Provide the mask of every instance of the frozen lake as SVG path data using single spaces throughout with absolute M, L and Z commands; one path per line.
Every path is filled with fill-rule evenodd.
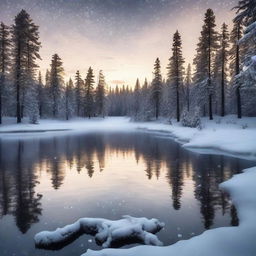
M 187 151 L 178 144 L 163 134 L 153 134 L 140 132 L 122 133 L 108 133 L 94 133 L 66 135 L 47 138 L 20 139 L 14 140 L 0 140 L 0 248 L 1 256 L 18 256 L 45 255 L 78 256 L 88 249 L 101 249 L 95 243 L 92 237 L 84 235 L 69 245 L 57 251 L 49 251 L 35 248 L 33 238 L 36 233 L 45 230 L 52 230 L 73 222 L 82 217 L 100 217 L 110 219 L 118 219 L 127 214 L 137 217 L 157 218 L 166 224 L 165 229 L 159 232 L 158 237 L 166 245 L 172 244 L 181 239 L 187 239 L 202 232 L 207 229 L 223 226 L 237 225 L 239 221 L 236 216 L 236 210 L 230 203 L 228 197 L 219 190 L 218 184 L 228 179 L 233 175 L 248 167 L 255 166 L 255 162 L 222 156 L 206 155 L 201 155 Z

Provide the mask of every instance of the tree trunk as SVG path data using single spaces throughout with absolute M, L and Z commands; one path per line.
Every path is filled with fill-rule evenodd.
M 240 120 L 242 117 L 241 100 L 240 89 L 240 87 L 238 87 L 236 88 L 237 100 L 237 116 Z M 239 44 L 237 44 L 236 49 L 236 74 L 237 76 L 240 72 L 240 48 Z M 241 37 L 240 34 L 240 25 L 239 23 L 237 37 L 238 41 L 239 41 Z
M 177 122 L 181 121 L 180 120 L 180 114 L 179 99 L 179 90 L 178 85 L 176 89 L 176 93 L 177 103 L 176 101 L 177 107 Z
M 0 124 L 2 124 L 2 92 L 3 82 L 4 78 L 2 77 L 5 75 L 1 74 L 3 75 L 0 77 Z
M 222 77 L 221 88 L 221 116 L 224 117 L 225 115 L 225 94 L 224 81 L 224 77 Z
M 212 120 L 213 120 L 212 107 L 212 94 L 209 94 L 209 119 Z
M 159 101 L 157 96 L 156 103 L 156 119 L 158 119 L 159 113 Z
M 221 116 L 224 117 L 225 115 L 225 53 L 223 48 L 222 50 L 222 69 L 221 86 Z
M 242 113 L 241 104 L 241 100 L 240 87 L 237 87 L 236 91 L 237 97 L 237 116 L 240 120 L 242 117 Z
M 190 103 L 189 92 L 189 85 L 187 85 L 187 111 L 189 112 L 190 107 Z

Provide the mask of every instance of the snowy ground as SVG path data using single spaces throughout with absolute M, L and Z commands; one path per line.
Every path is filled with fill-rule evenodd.
M 145 130 L 167 132 L 171 133 L 170 135 L 183 144 L 183 146 L 191 150 L 197 151 L 200 153 L 223 153 L 248 159 L 256 159 L 256 118 L 244 118 L 239 120 L 234 116 L 228 116 L 224 118 L 215 117 L 214 121 L 210 121 L 206 118 L 202 119 L 202 130 L 184 127 L 174 122 L 171 126 L 165 119 L 158 122 L 137 123 L 130 122 L 129 118 L 119 117 L 113 117 L 102 119 L 74 119 L 69 121 L 53 120 L 41 120 L 40 124 L 36 125 L 28 124 L 29 123 L 15 124 L 15 119 L 9 118 L 4 120 L 4 124 L 0 128 L 0 138 L 9 138 L 26 137 L 30 138 L 34 136 L 45 136 L 76 132 L 117 131 L 122 132 L 129 132 L 137 130 Z
M 188 128 L 182 127 L 174 122 L 172 126 L 163 119 L 162 122 L 138 123 L 130 122 L 128 118 L 113 118 L 85 120 L 77 119 L 70 121 L 60 121 L 42 120 L 39 125 L 19 124 L 12 124 L 12 119 L 5 120 L 10 124 L 6 124 L 0 127 L 0 138 L 12 138 L 40 136 L 48 136 L 51 132 L 53 135 L 74 132 L 116 131 L 129 132 L 135 131 L 139 129 L 145 131 L 145 130 L 171 133 L 165 136 L 175 137 L 186 148 L 199 151 L 201 153 L 222 153 L 250 159 L 256 159 L 256 118 L 244 118 L 240 121 L 233 116 L 228 116 L 222 119 L 216 117 L 214 121 L 202 120 L 202 130 Z M 239 223 L 239 227 L 224 227 L 206 231 L 202 234 L 188 240 L 180 241 L 173 245 L 164 247 L 158 246 L 139 246 L 129 249 L 106 249 L 99 251 L 93 251 L 89 250 L 82 256 L 132 256 L 136 255 L 145 256 L 206 256 L 256 256 L 256 245 L 255 241 L 256 233 L 256 223 L 255 219 L 256 213 L 256 188 L 255 184 L 256 180 L 256 167 L 245 170 L 245 173 L 237 175 L 220 186 L 230 193 L 232 200 L 238 211 Z

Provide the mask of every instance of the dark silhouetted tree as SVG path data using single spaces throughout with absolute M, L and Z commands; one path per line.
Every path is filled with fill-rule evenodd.
M 152 82 L 151 95 L 156 120 L 157 118 L 158 120 L 160 107 L 160 102 L 162 86 L 162 79 L 160 62 L 159 58 L 157 58 L 154 65 L 153 80 Z
M 85 109 L 85 116 L 88 116 L 86 117 L 91 118 L 93 114 L 94 108 L 94 85 L 95 81 L 94 80 L 93 69 L 90 67 L 87 73 L 86 79 L 85 82 L 85 101 L 84 105 Z

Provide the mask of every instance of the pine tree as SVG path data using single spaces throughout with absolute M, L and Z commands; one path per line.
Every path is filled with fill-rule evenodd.
M 16 107 L 17 123 L 20 123 L 22 118 L 25 105 L 25 95 L 27 91 L 26 89 L 29 88 L 30 89 L 35 86 L 35 79 L 34 75 L 37 67 L 36 60 L 40 59 L 39 50 L 41 46 L 39 39 L 38 26 L 35 25 L 29 15 L 24 9 L 15 17 L 15 23 L 12 28 L 13 55 L 14 63 L 14 78 L 16 90 Z M 26 102 L 30 103 L 29 98 Z M 30 111 L 32 106 L 29 106 Z M 31 93 L 28 94 L 31 96 Z
M 227 73 L 228 52 L 229 44 L 229 37 L 228 28 L 226 24 L 224 22 L 222 26 L 221 37 L 221 42 L 220 47 L 221 45 L 220 52 L 221 70 L 221 116 L 224 116 L 225 114 L 225 106 L 226 102 L 225 97 L 227 81 L 228 74 Z M 216 62 L 215 65 L 218 65 Z
M 180 106 L 181 108 L 180 96 L 182 91 L 184 72 L 184 59 L 182 55 L 182 44 L 180 35 L 178 31 L 177 30 L 173 37 L 172 57 L 168 60 L 170 61 L 168 67 L 168 81 L 172 87 L 173 86 L 174 86 L 176 94 L 175 96 L 176 100 L 176 117 L 178 123 L 180 120 Z
M 77 116 L 81 116 L 82 112 L 83 96 L 83 81 L 82 79 L 79 71 L 76 72 L 75 81 L 76 98 L 76 114 Z
M 243 37 L 239 42 L 242 46 L 246 45 L 245 61 L 243 62 L 244 67 L 242 71 L 235 77 L 234 86 L 235 88 L 239 87 L 241 90 L 241 103 L 242 111 L 243 115 L 250 116 L 255 116 L 256 114 L 255 103 L 256 105 L 256 54 L 255 50 L 256 32 L 256 21 L 247 26 L 245 33 Z
M 237 6 L 233 8 L 238 10 L 237 11 L 237 15 L 234 19 L 235 22 L 239 22 L 247 27 L 246 31 L 247 29 L 251 30 L 252 26 L 250 25 L 255 26 L 252 24 L 256 22 L 256 7 L 255 0 L 240 0 Z M 251 56 L 252 56 L 256 55 L 256 45 L 254 39 L 249 35 L 252 33 L 245 33 L 247 34 L 244 38 L 243 42 L 239 42 L 240 46 L 242 46 L 243 47 L 245 52 L 243 54 L 244 56 L 242 60 L 242 64 L 246 66 L 250 65 L 251 61 Z
M 213 89 L 212 76 L 214 63 L 213 59 L 217 49 L 219 48 L 218 41 L 218 34 L 215 30 L 216 25 L 215 22 L 215 17 L 214 13 L 212 9 L 208 9 L 206 12 L 203 26 L 197 49 L 197 54 L 194 60 L 196 71 L 194 76 L 194 80 L 198 90 L 198 94 L 199 98 L 197 96 L 198 104 L 202 104 L 205 110 L 205 105 L 207 101 L 206 98 L 208 98 L 208 105 L 209 119 L 211 120 L 213 119 L 212 108 L 213 94 L 214 90 Z
M 150 120 L 152 116 L 152 111 L 151 96 L 150 90 L 151 90 L 150 86 L 148 83 L 147 78 L 145 78 L 144 83 L 141 89 L 140 109 L 140 111 L 137 120 L 147 121 L 151 121 Z
M 73 116 L 74 112 L 75 100 L 75 96 L 74 91 L 75 93 L 73 82 L 71 78 L 70 78 L 68 83 L 66 84 L 65 93 L 65 114 L 66 120 L 68 120 Z
M 63 82 L 64 84 L 63 77 L 63 71 L 64 73 L 63 63 L 61 59 L 58 55 L 59 54 L 54 54 L 52 57 L 51 63 L 50 80 L 50 84 L 51 102 L 52 116 L 56 118 L 57 117 L 59 116 L 60 107 L 61 103 L 61 97 L 63 90 Z
M 13 26 L 13 38 L 12 38 L 14 49 L 13 47 L 14 69 L 14 76 L 16 91 L 16 109 L 17 123 L 21 123 L 21 91 L 24 79 L 24 72 L 26 65 L 26 41 L 28 25 L 28 14 L 24 11 L 26 10 L 22 10 L 15 18 L 15 23 Z
M 242 50 L 239 44 L 239 40 L 242 38 L 243 32 L 243 27 L 240 22 L 235 22 L 234 20 L 233 27 L 233 28 L 230 34 L 230 41 L 231 47 L 229 52 L 230 60 L 230 67 L 229 65 L 230 73 L 231 77 L 233 78 L 234 76 L 239 74 L 242 68 L 241 61 L 241 50 Z
M 44 114 L 47 116 L 52 116 L 52 103 L 51 86 L 51 75 L 49 70 L 47 69 L 45 74 L 45 78 L 44 95 Z
M 243 50 L 244 49 L 240 46 L 239 41 L 242 37 L 243 33 L 243 26 L 242 26 L 240 21 L 234 21 L 234 23 L 233 28 L 230 35 L 230 39 L 231 47 L 229 55 L 230 55 L 230 73 L 232 80 L 233 81 L 236 75 L 238 75 L 242 69 L 241 61 L 241 57 Z M 238 86 L 239 87 L 235 88 L 236 101 L 237 117 L 240 118 L 242 117 L 241 106 L 241 96 L 240 87 Z M 233 101 L 231 101 L 232 105 Z
M 87 73 L 86 79 L 85 82 L 85 116 L 88 116 L 86 117 L 91 118 L 93 114 L 94 106 L 94 85 L 95 81 L 94 80 L 93 69 L 90 67 Z
M 43 111 L 44 97 L 44 88 L 43 84 L 42 79 L 41 71 L 39 71 L 38 78 L 38 106 L 40 119 L 42 116 Z
M 153 106 L 155 115 L 155 118 L 158 119 L 159 115 L 160 106 L 160 102 L 162 86 L 162 79 L 160 62 L 159 58 L 157 58 L 154 65 L 153 79 L 152 84 L 151 93 L 151 97 L 153 102 Z
M 186 102 L 187 110 L 189 113 L 190 109 L 190 88 L 192 84 L 192 79 L 191 66 L 189 63 L 186 70 L 185 82 L 184 80 L 185 86 L 185 90 Z
M 102 71 L 100 69 L 99 74 L 99 79 L 98 84 L 96 89 L 95 100 L 96 101 L 95 103 L 97 110 L 97 115 L 104 117 L 105 115 L 105 108 L 106 102 L 105 104 L 106 98 L 105 100 L 106 94 L 105 83 L 105 79 Z
M 22 112 L 26 111 L 32 123 L 38 123 L 37 119 L 39 118 L 39 112 L 38 105 L 39 107 L 38 96 L 38 87 L 37 89 L 38 84 L 36 80 L 36 76 L 38 65 L 36 61 L 41 58 L 39 54 L 39 51 L 41 47 L 41 43 L 39 41 L 39 27 L 34 24 L 33 20 L 29 16 L 28 20 L 29 24 L 27 35 L 26 44 L 26 76 L 24 86 L 22 92 L 23 92 L 21 112 L 22 117 L 25 114 Z
M 239 22 L 247 27 L 244 36 L 238 41 L 240 49 L 242 48 L 242 60 L 241 60 L 243 67 L 242 71 L 236 76 L 233 82 L 237 93 L 237 99 L 238 117 L 242 117 L 242 113 L 249 116 L 251 115 L 255 115 L 256 111 L 254 105 L 255 107 L 256 97 L 255 74 L 255 66 L 256 46 L 255 42 L 256 38 L 256 6 L 254 0 L 242 0 L 238 2 L 238 5 L 233 9 L 237 9 L 237 15 L 234 20 L 235 22 Z
M 0 125 L 2 122 L 2 103 L 3 95 L 6 85 L 6 77 L 10 67 L 10 50 L 11 44 L 9 27 L 7 26 L 3 23 L 1 23 L 0 26 Z
M 139 79 L 137 78 L 134 90 L 134 105 L 133 103 L 134 111 L 133 110 L 135 119 L 139 118 L 138 117 L 139 112 L 140 108 L 141 100 L 141 91 Z
M 45 76 L 45 83 L 46 87 L 49 87 L 50 83 L 50 72 L 47 68 Z
M 255 0 L 241 0 L 237 3 L 239 4 L 232 9 L 235 9 L 237 14 L 237 15 L 234 20 L 236 22 L 242 22 L 247 26 L 256 21 L 256 7 Z

